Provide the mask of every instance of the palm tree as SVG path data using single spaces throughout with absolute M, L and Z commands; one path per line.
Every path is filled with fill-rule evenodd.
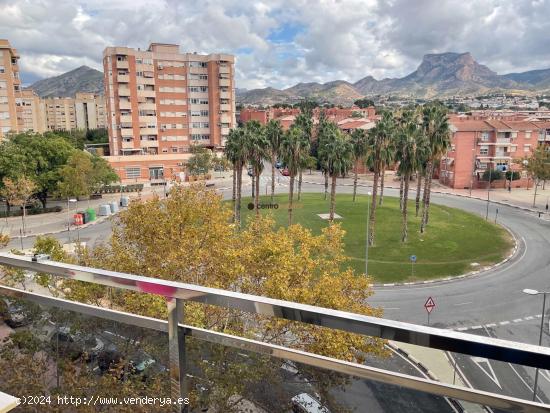
M 294 124 L 299 127 L 303 134 L 302 138 L 310 144 L 312 136 L 313 124 L 312 111 L 309 105 L 305 104 L 306 105 L 302 105 L 300 114 L 296 118 Z M 302 162 L 299 166 L 298 173 L 299 177 L 298 182 L 298 200 L 300 200 L 301 196 L 302 178 L 303 170 L 306 166 L 306 162 Z
M 334 219 L 336 187 L 336 180 L 338 176 L 346 175 L 353 163 L 353 145 L 347 140 L 346 140 L 339 129 L 336 127 L 331 129 L 331 137 L 325 145 L 324 150 L 328 172 L 331 178 L 331 188 L 330 205 L 329 222 L 332 223 Z
M 321 110 L 319 117 L 319 120 L 317 128 L 317 157 L 322 172 L 324 176 L 324 199 L 327 200 L 328 188 L 328 180 L 329 176 L 327 172 L 327 168 L 319 148 L 321 148 L 325 143 L 327 135 L 326 127 L 331 123 L 327 118 L 325 111 Z
M 288 223 L 289 226 L 292 225 L 293 200 L 294 192 L 294 187 L 295 179 L 301 164 L 303 163 L 303 159 L 309 157 L 309 141 L 307 144 L 303 138 L 303 133 L 300 128 L 293 124 L 290 129 L 286 131 L 281 142 L 281 151 L 280 151 L 282 159 L 288 169 L 290 178 L 289 187 Z
M 358 170 L 360 162 L 363 161 L 367 153 L 367 135 L 364 129 L 355 129 L 351 135 L 351 142 L 353 150 L 354 166 L 355 172 L 354 176 L 353 191 L 353 203 L 356 199 L 358 176 Z
M 225 150 L 225 154 L 227 158 L 233 165 L 235 198 L 233 220 L 240 228 L 241 222 L 240 215 L 242 191 L 242 169 L 247 160 L 244 128 L 238 128 L 230 130 L 226 143 Z
M 450 131 L 446 108 L 438 104 L 434 104 L 423 107 L 423 122 L 422 120 L 423 132 L 427 139 L 429 151 L 426 164 L 426 171 L 424 187 L 423 204 L 421 226 L 421 233 L 424 232 L 429 220 L 429 211 L 431 191 L 431 185 L 435 164 L 439 161 L 441 157 L 450 147 Z
M 398 149 L 396 154 L 396 158 L 399 162 L 399 171 L 404 183 L 402 209 L 402 221 L 403 219 L 401 241 L 406 243 L 408 235 L 408 203 L 409 183 L 414 172 L 418 170 L 427 149 L 426 141 L 422 133 L 420 126 L 414 118 L 408 118 L 404 123 L 400 125 L 398 132 Z
M 369 131 L 367 143 L 367 153 L 368 151 L 367 162 L 368 166 L 372 168 L 374 172 L 372 198 L 369 221 L 369 232 L 368 241 L 369 245 L 373 245 L 374 243 L 376 206 L 378 185 L 380 174 L 387 161 L 392 158 L 391 147 L 387 144 L 391 139 L 394 133 L 394 120 L 391 112 L 386 112 L 376 126 Z
M 245 147 L 246 157 L 250 164 L 253 170 L 253 175 L 255 188 L 254 195 L 254 208 L 256 216 L 259 216 L 259 194 L 260 176 L 264 167 L 264 160 L 269 159 L 270 143 L 266 135 L 264 126 L 257 121 L 248 121 L 244 127 L 245 133 Z
M 266 136 L 270 144 L 271 165 L 272 171 L 271 194 L 271 202 L 273 202 L 275 190 L 275 164 L 280 151 L 281 140 L 283 135 L 283 132 L 281 124 L 278 120 L 272 119 L 267 123 L 266 128 Z

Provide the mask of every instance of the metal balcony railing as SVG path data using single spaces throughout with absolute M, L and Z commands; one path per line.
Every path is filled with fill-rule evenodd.
M 542 369 L 550 369 L 550 348 L 480 336 L 449 330 L 418 325 L 241 293 L 69 264 L 45 260 L 36 261 L 31 257 L 0 253 L 0 265 L 82 281 L 136 292 L 161 295 L 167 299 L 168 321 L 162 320 L 76 302 L 1 285 L 0 295 L 25 299 L 46 307 L 54 307 L 84 315 L 96 317 L 151 330 L 168 333 L 168 348 L 171 397 L 176 398 L 187 395 L 187 376 L 185 358 L 186 342 L 188 338 L 290 361 L 332 372 L 447 398 L 514 412 L 550 412 L 550 405 L 446 383 L 327 357 L 294 349 L 182 324 L 185 303 L 189 301 L 315 325 L 338 330 L 436 349 Z

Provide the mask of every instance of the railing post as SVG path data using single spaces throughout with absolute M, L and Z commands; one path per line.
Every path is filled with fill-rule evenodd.
M 185 336 L 183 332 L 179 330 L 178 325 L 183 322 L 184 310 L 184 301 L 180 299 L 172 299 L 167 302 L 168 316 L 169 350 L 170 386 L 170 396 L 173 400 L 188 397 L 185 381 Z M 188 411 L 188 405 L 175 405 L 175 412 L 180 413 L 184 413 Z

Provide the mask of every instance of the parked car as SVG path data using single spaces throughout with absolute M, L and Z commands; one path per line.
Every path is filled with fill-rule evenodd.
M 288 168 L 284 168 L 282 171 L 282 175 L 285 176 L 289 176 L 290 174 Z
M 275 164 L 275 167 L 278 169 L 282 168 L 283 164 L 281 161 L 277 161 Z
M 97 358 L 98 362 L 97 364 L 100 374 L 104 374 L 121 363 L 124 363 L 124 373 L 122 373 L 120 378 L 126 374 L 139 375 L 143 380 L 165 371 L 167 368 L 157 361 L 144 351 L 140 350 L 133 354 L 125 358 L 120 350 L 114 346 L 110 346 L 109 348 L 99 353 Z
M 61 354 L 67 356 L 74 360 L 79 358 L 84 355 L 87 361 L 95 359 L 104 347 L 103 341 L 95 336 L 78 332 L 72 333 L 69 327 L 60 327 L 55 330 L 50 339 L 50 345 L 55 352 L 58 348 L 60 353 Z
M 14 328 L 24 326 L 30 324 L 33 320 L 33 315 L 31 310 L 24 302 L 16 300 L 12 300 L 7 298 L 0 299 L 0 314 L 6 323 L 9 327 Z
M 292 411 L 295 413 L 330 413 L 329 409 L 321 404 L 317 399 L 307 393 L 302 393 L 295 396 L 291 399 Z

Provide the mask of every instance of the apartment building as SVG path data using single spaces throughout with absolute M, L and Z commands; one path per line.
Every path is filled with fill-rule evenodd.
M 29 89 L 23 89 L 16 96 L 17 130 L 20 131 L 27 131 L 41 133 L 45 132 L 47 130 L 46 123 L 45 114 L 41 100 L 35 92 Z
M 510 170 L 520 172 L 521 179 L 512 181 L 512 188 L 530 186 L 532 183 L 516 160 L 529 157 L 531 153 L 539 144 L 550 144 L 550 122 L 537 120 L 530 121 L 518 120 L 484 119 L 468 117 L 453 117 L 451 121 L 452 138 L 450 151 L 443 157 L 439 169 L 439 181 L 443 184 L 457 189 L 484 188 L 488 187 L 488 182 L 483 179 L 483 175 L 488 169 Z M 503 187 L 510 184 L 503 181 L 493 183 L 492 187 Z
M 16 96 L 21 90 L 18 64 L 19 56 L 16 49 L 11 46 L 8 40 L 4 39 L 0 39 L 0 139 L 6 134 L 11 131 L 18 131 L 17 111 L 16 102 Z
M 180 53 L 178 45 L 153 43 L 145 51 L 126 47 L 110 47 L 105 49 L 103 56 L 110 151 L 112 155 L 108 159 L 123 180 L 159 180 L 170 179 L 184 172 L 185 160 L 189 158 L 189 147 L 194 144 L 200 144 L 215 150 L 223 147 L 230 130 L 235 124 L 234 56 L 225 54 L 202 55 L 194 53 Z
M 102 129 L 107 128 L 106 115 L 106 108 L 104 96 L 81 92 L 82 93 L 76 93 L 74 104 L 75 108 L 75 114 L 76 128 L 85 130 L 94 129 Z
M 42 104 L 43 110 L 45 114 L 47 129 L 51 131 L 60 130 L 72 130 L 76 129 L 76 116 L 74 99 L 66 97 L 62 98 L 54 97 L 56 98 L 47 98 L 43 99 Z

